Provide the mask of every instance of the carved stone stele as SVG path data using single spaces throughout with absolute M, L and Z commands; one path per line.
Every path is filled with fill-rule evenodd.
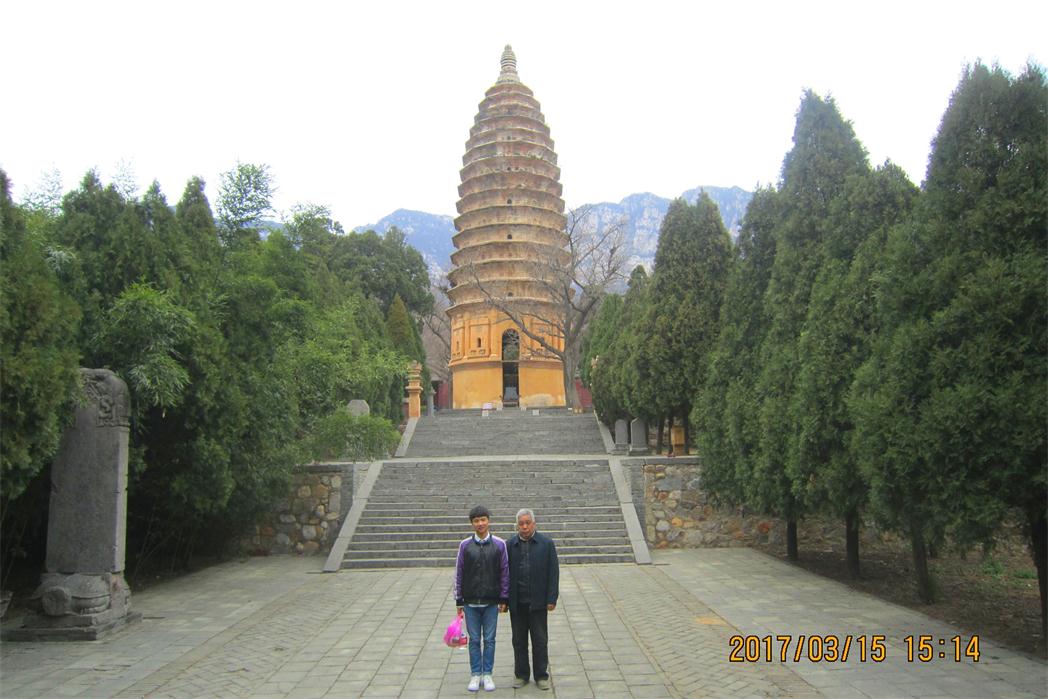
M 21 628 L 4 632 L 4 640 L 94 640 L 141 617 L 131 611 L 130 591 L 124 579 L 129 425 L 129 394 L 125 383 L 110 370 L 81 369 L 84 400 L 75 410 L 75 422 L 64 431 L 57 456 L 52 464 L 46 562 L 40 585 L 27 603 L 30 609 Z

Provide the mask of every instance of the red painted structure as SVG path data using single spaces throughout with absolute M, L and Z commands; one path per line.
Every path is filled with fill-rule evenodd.
M 592 410 L 592 397 L 591 393 L 582 383 L 580 379 L 576 378 L 575 383 L 581 406 L 583 410 L 588 411 Z

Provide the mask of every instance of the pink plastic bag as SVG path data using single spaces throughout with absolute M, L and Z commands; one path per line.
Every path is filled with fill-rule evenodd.
M 464 621 L 462 612 L 460 611 L 452 622 L 448 626 L 443 638 L 446 645 L 453 648 L 458 648 L 468 644 L 468 638 L 464 626 Z

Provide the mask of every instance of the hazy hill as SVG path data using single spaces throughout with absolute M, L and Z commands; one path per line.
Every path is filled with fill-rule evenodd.
M 582 206 L 579 210 L 590 209 L 593 223 L 599 228 L 620 222 L 626 230 L 630 257 L 627 270 L 639 263 L 651 267 L 657 245 L 659 228 L 672 200 L 649 193 L 632 194 L 617 203 L 605 202 Z M 450 256 L 454 249 L 451 239 L 455 231 L 452 217 L 404 209 L 398 209 L 375 223 L 357 227 L 358 231 L 371 229 L 381 233 L 394 225 L 404 233 L 408 243 L 420 251 L 433 271 L 446 271 L 450 266 Z M 680 196 L 690 203 L 695 203 L 700 191 L 705 190 L 718 206 L 722 217 L 733 238 L 737 237 L 742 218 L 753 193 L 737 188 L 698 187 L 684 192 Z

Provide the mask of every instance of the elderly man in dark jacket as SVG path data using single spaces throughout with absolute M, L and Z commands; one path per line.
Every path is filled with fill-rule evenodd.
M 517 533 L 507 541 L 510 575 L 509 608 L 511 620 L 514 657 L 515 689 L 528 684 L 532 668 L 538 689 L 549 690 L 547 614 L 555 609 L 559 594 L 559 564 L 555 544 L 550 538 L 536 531 L 535 514 L 529 509 L 521 509 L 517 514 Z M 533 666 L 529 669 L 528 644 L 530 634 Z

